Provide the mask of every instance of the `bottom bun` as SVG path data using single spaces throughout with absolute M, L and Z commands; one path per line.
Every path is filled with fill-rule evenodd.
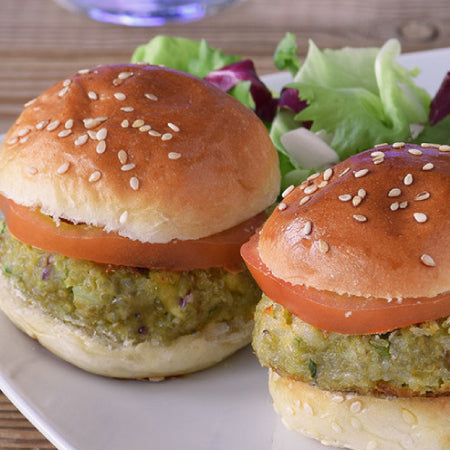
M 283 422 L 288 428 L 320 441 L 325 445 L 363 450 L 378 449 L 412 449 L 435 450 L 450 449 L 450 397 L 423 398 L 379 398 L 340 392 L 324 391 L 304 382 L 296 381 L 270 370 L 269 375 L 269 387 L 276 412 L 282 416 Z
M 117 343 L 97 335 L 90 335 L 81 327 L 48 316 L 38 307 L 34 305 L 23 296 L 4 275 L 0 275 L 0 307 L 12 322 L 19 328 L 53 353 L 72 364 L 95 374 L 116 378 L 157 379 L 184 374 L 207 368 L 221 361 L 250 342 L 253 321 L 238 319 L 228 322 L 212 323 L 199 332 L 181 337 L 167 345 L 148 342 L 140 343 Z

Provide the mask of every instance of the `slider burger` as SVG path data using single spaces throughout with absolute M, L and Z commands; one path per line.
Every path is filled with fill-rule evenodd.
M 162 377 L 195 371 L 216 363 L 250 342 L 253 312 L 261 293 L 246 269 L 238 250 L 265 218 L 264 210 L 275 201 L 279 191 L 278 157 L 262 122 L 241 103 L 203 80 L 166 68 L 141 65 L 116 65 L 84 70 L 54 86 L 29 103 L 6 136 L 0 150 L 0 179 L 1 207 L 5 217 L 0 240 L 0 304 L 3 311 L 20 328 L 60 357 L 86 370 L 106 376 L 130 378 Z
M 297 188 L 285 190 L 283 200 L 258 233 L 240 251 L 264 294 L 256 312 L 253 345 L 260 362 L 271 370 L 269 385 L 275 408 L 287 426 L 326 444 L 356 449 L 450 449 L 450 146 L 429 144 L 418 146 L 398 143 L 391 146 L 382 145 L 354 156 L 332 168 L 313 176 Z

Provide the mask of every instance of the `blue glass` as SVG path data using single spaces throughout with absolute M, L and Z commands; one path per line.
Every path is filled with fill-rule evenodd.
M 62 5 L 70 10 L 87 13 L 94 20 L 131 26 L 159 26 L 169 22 L 177 21 L 180 22 L 188 22 L 198 20 L 240 0 L 55 0 Z

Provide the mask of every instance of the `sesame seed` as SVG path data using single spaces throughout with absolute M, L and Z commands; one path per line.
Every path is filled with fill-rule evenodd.
M 88 135 L 86 134 L 82 134 L 84 135 L 80 135 L 75 141 L 75 145 L 77 146 L 80 146 L 86 143 L 88 139 Z
M 83 121 L 85 128 L 89 129 L 93 128 L 97 126 L 108 119 L 107 117 L 101 117 L 97 118 L 91 118 L 83 119 Z
M 155 130 L 151 130 L 147 133 L 152 136 L 159 137 L 161 136 L 161 132 L 160 134 L 159 132 Z
M 97 140 L 97 134 L 95 130 L 88 130 L 87 133 L 89 137 L 93 140 Z
M 135 168 L 135 164 L 134 163 L 131 163 L 123 165 L 121 167 L 122 172 L 123 171 L 129 171 Z
M 139 189 L 139 181 L 137 177 L 131 177 L 129 183 L 131 188 L 136 191 L 137 190 Z
M 65 129 L 60 132 L 59 132 L 57 136 L 63 138 L 61 137 L 65 137 L 71 134 L 72 132 L 72 130 L 70 129 Z
M 353 214 L 353 218 L 357 221 L 363 223 L 361 222 L 366 222 L 368 220 L 366 216 L 358 214 L 354 215 Z
M 10 145 L 16 144 L 18 142 L 18 138 L 16 136 L 14 137 L 13 137 L 9 139 L 8 139 L 7 143 Z
M 343 176 L 350 171 L 350 167 L 346 167 L 348 168 L 344 169 L 344 171 L 339 174 L 339 177 L 342 177 Z
M 24 104 L 24 106 L 25 108 L 32 105 L 32 104 L 38 99 L 34 98 L 30 100 Z
M 349 311 L 345 312 L 344 316 L 346 317 L 344 318 L 348 318 L 352 315 L 352 311 Z
M 326 253 L 329 251 L 329 245 L 326 241 L 322 240 L 319 240 L 318 243 L 318 245 L 320 252 L 325 254 Z
M 173 135 L 170 133 L 165 133 L 161 136 L 161 140 L 164 141 L 172 139 Z
M 360 206 L 358 205 L 362 202 L 362 198 L 359 196 L 357 195 L 353 197 L 352 202 L 353 206 L 355 207 Z
M 145 94 L 144 94 L 146 98 L 147 98 L 153 101 L 157 101 L 158 99 L 158 97 L 156 95 L 147 93 Z
M 277 209 L 281 211 L 285 210 L 286 208 L 287 210 L 288 205 L 285 203 L 282 202 L 278 204 Z
M 435 267 L 436 265 L 435 261 L 434 260 L 430 255 L 426 254 L 422 254 L 420 258 L 421 262 L 425 265 L 431 267 Z
M 123 120 L 121 123 L 121 127 L 123 128 L 127 128 L 129 125 L 129 121 L 127 120 Z
M 130 106 L 125 106 L 127 107 L 121 107 L 120 109 L 125 112 L 130 112 L 134 111 L 134 108 Z
M 397 149 L 405 147 L 405 143 L 403 142 L 396 142 L 392 144 L 392 148 Z
M 450 145 L 440 145 L 438 148 L 440 152 L 450 152 Z
M 409 153 L 416 156 L 420 156 L 424 153 L 420 150 L 415 148 L 410 148 L 408 149 L 408 153 Z
M 366 197 L 367 193 L 366 190 L 361 188 L 361 189 L 358 190 L 358 196 L 362 198 L 362 199 Z
M 306 196 L 302 198 L 299 203 L 301 205 L 303 205 L 309 201 L 311 197 L 310 196 Z
M 90 69 L 80 69 L 82 70 L 78 70 L 78 74 L 85 74 L 89 73 Z
M 90 174 L 88 181 L 91 183 L 98 181 L 101 177 L 101 172 L 97 170 Z
M 325 170 L 323 174 L 323 178 L 326 182 L 327 181 L 331 178 L 333 174 L 333 169 L 331 168 L 329 168 Z
M 140 127 L 139 126 L 139 131 L 144 132 L 146 132 L 150 130 L 151 128 L 151 126 L 149 125 L 144 125 Z
M 36 125 L 36 129 L 38 130 L 42 130 L 48 123 L 48 120 L 44 120 L 40 122 Z
M 101 128 L 96 134 L 96 139 L 100 141 L 105 139 L 107 136 L 107 129 L 105 128 Z
M 128 157 L 127 152 L 123 150 L 120 150 L 118 153 L 118 158 L 121 163 L 122 164 L 126 164 Z
M 349 194 L 341 194 L 343 195 L 339 195 L 338 199 L 343 202 L 346 202 L 351 200 L 352 198 L 353 197 Z
M 92 100 L 97 100 L 98 98 L 98 94 L 93 91 L 89 91 L 88 93 L 88 97 Z
M 38 171 L 36 167 L 28 166 L 29 167 L 25 167 L 27 168 L 25 169 L 28 174 L 33 175 L 37 174 Z
M 439 149 L 440 145 L 441 144 L 429 143 L 422 143 L 421 146 L 423 148 L 435 148 Z
M 74 123 L 73 119 L 70 119 L 66 121 L 64 126 L 66 129 L 70 129 L 72 128 Z
M 364 176 L 370 171 L 367 169 L 363 169 L 359 170 L 355 172 L 354 171 L 354 176 L 355 178 L 359 178 Z
M 118 86 L 122 84 L 123 80 L 118 79 L 120 78 L 116 78 L 112 80 L 114 81 L 112 82 L 114 86 Z
M 382 157 L 383 159 L 385 155 L 384 152 L 378 151 L 375 151 L 371 152 L 370 156 L 373 158 L 378 157 Z
M 29 138 L 29 136 L 25 136 L 19 139 L 20 144 L 21 143 L 25 143 Z
M 21 129 L 17 132 L 17 136 L 20 137 L 22 137 L 29 133 L 32 130 L 29 128 L 23 128 Z
M 433 163 L 429 162 L 430 163 L 426 163 L 422 168 L 423 172 L 424 171 L 432 170 L 434 167 Z
M 380 164 L 384 162 L 384 157 L 377 157 L 379 158 L 374 158 L 372 161 L 374 165 L 376 165 Z
M 419 223 L 423 223 L 427 221 L 428 219 L 428 217 L 423 213 L 419 213 L 417 212 L 413 214 L 415 220 Z
M 118 74 L 118 77 L 120 80 L 124 80 L 134 75 L 134 73 L 132 72 L 122 72 Z
M 134 128 L 138 128 L 144 125 L 145 122 L 141 119 L 139 119 L 135 120 L 132 124 L 133 129 Z
M 381 144 L 377 144 L 373 147 L 375 148 L 378 148 L 388 146 L 388 143 L 379 143 Z
M 66 87 L 65 87 L 58 92 L 58 96 L 61 97 L 62 97 L 68 92 L 69 88 L 67 85 Z
M 404 201 L 400 203 L 399 206 L 401 209 L 405 209 L 408 205 L 408 201 Z
M 178 132 L 180 131 L 180 128 L 176 125 L 170 122 L 166 125 L 169 125 L 167 126 L 173 130 L 173 131 Z
M 104 140 L 100 140 L 97 145 L 96 148 L 96 152 L 99 154 L 103 154 L 106 150 L 106 141 Z
M 328 181 L 324 181 L 320 182 L 317 186 L 319 187 L 317 188 L 323 188 L 328 185 Z
M 181 158 L 181 154 L 176 152 L 169 152 L 168 157 L 170 159 L 175 160 Z
M 120 93 L 114 93 L 114 97 L 118 100 L 120 101 L 124 101 L 126 99 L 126 95 L 124 93 L 118 92 Z
M 418 201 L 422 201 L 427 199 L 430 198 L 430 193 L 426 191 L 423 191 L 415 196 L 415 200 Z
M 312 223 L 311 221 L 307 221 L 304 226 L 303 229 L 303 234 L 306 235 L 310 235 L 310 234 L 312 230 Z
M 52 131 L 56 129 L 60 124 L 60 121 L 58 120 L 56 120 L 52 122 L 46 127 L 47 131 Z
M 127 221 L 128 217 L 128 213 L 129 212 L 125 211 L 120 215 L 119 220 L 120 224 L 124 224 Z
M 413 183 L 413 178 L 412 174 L 408 173 L 410 174 L 408 174 L 404 177 L 403 182 L 404 184 L 409 186 L 410 185 Z
M 388 193 L 388 197 L 396 197 L 400 196 L 402 192 L 401 191 L 399 188 L 392 188 Z
M 321 175 L 318 173 L 315 173 L 311 174 L 309 177 L 308 175 L 307 181 L 313 180 L 319 177 Z
M 390 205 L 390 209 L 391 211 L 395 211 L 399 209 L 399 203 L 397 202 L 395 202 Z
M 68 162 L 66 162 L 64 163 L 58 167 L 57 172 L 59 174 L 63 174 L 67 172 L 70 166 L 70 163 Z
M 311 194 L 318 190 L 318 189 L 317 185 L 313 184 L 309 186 L 308 186 L 304 189 L 304 193 L 307 194 Z
M 282 194 L 281 193 L 282 198 L 284 198 L 290 194 L 294 189 L 295 188 L 294 185 L 290 185 L 289 187 L 284 190 Z
M 63 81 L 62 85 L 65 87 L 69 86 L 71 84 L 71 80 L 69 79 L 67 79 Z

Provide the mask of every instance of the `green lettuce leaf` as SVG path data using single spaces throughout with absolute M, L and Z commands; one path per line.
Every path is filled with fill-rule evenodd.
M 297 73 L 300 67 L 300 61 L 297 55 L 298 48 L 295 39 L 295 35 L 291 33 L 287 33 L 283 39 L 281 40 L 276 49 L 274 55 L 274 63 L 276 67 L 280 70 L 289 70 L 293 77 Z
M 242 60 L 240 56 L 224 55 L 222 51 L 213 48 L 208 45 L 205 40 L 197 41 L 183 38 L 158 35 L 152 39 L 146 44 L 139 46 L 134 52 L 131 59 L 132 63 L 141 62 L 145 62 L 155 65 L 161 65 L 178 70 L 183 71 L 202 78 L 212 71 L 227 65 Z
M 410 125 L 418 123 L 427 124 L 431 98 L 425 90 L 416 86 L 413 79 L 418 73 L 417 69 L 410 71 L 401 66 L 397 61 L 401 48 L 398 40 L 392 39 L 384 44 L 382 48 L 345 48 L 338 50 L 326 49 L 322 51 L 311 41 L 306 59 L 294 79 L 288 86 L 298 89 L 300 99 L 307 101 L 308 106 L 293 118 L 283 111 L 279 111 L 271 129 L 271 137 L 278 150 L 286 156 L 295 169 L 302 169 L 290 156 L 281 143 L 280 137 L 288 131 L 300 127 L 302 122 L 312 122 L 311 132 L 325 131 L 333 136 L 331 146 L 337 153 L 341 160 L 361 151 L 368 149 L 381 142 L 411 141 Z

